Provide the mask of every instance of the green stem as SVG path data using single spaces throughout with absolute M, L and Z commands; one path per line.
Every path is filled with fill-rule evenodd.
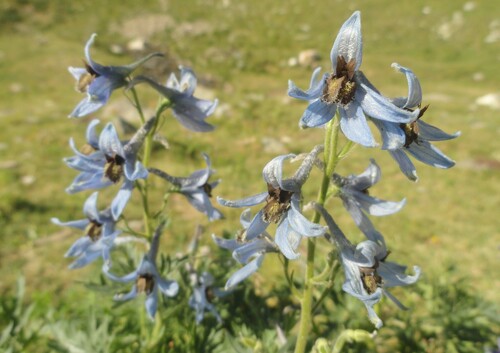
M 316 245 L 316 238 L 308 238 L 308 242 L 304 289 L 301 305 L 301 316 L 299 326 L 299 331 L 295 348 L 295 353 L 304 353 L 306 348 L 307 341 L 309 334 L 312 320 L 313 298 L 314 261 Z M 326 198 L 331 176 L 337 163 L 337 156 L 338 132 L 339 128 L 338 119 L 334 118 L 328 123 L 325 135 L 325 148 L 324 155 L 325 169 L 320 189 L 318 193 L 317 200 L 318 204 L 324 205 Z M 317 224 L 321 217 L 319 212 L 315 212 L 312 221 Z
M 131 91 L 133 96 L 134 104 L 139 114 L 141 121 L 144 125 L 145 122 L 145 119 L 141 104 L 140 103 L 137 93 L 134 86 L 130 89 Z

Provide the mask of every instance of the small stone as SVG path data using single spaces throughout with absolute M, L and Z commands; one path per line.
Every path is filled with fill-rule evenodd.
M 128 51 L 137 51 L 141 52 L 145 50 L 147 46 L 147 41 L 142 38 L 137 38 L 127 43 L 126 47 Z
M 112 44 L 109 49 L 112 54 L 117 55 L 123 55 L 125 53 L 125 49 L 121 45 L 117 44 Z
M 484 80 L 485 76 L 482 72 L 477 72 L 473 74 L 472 79 L 477 82 L 480 81 Z
M 10 84 L 9 89 L 11 92 L 12 93 L 19 93 L 23 91 L 24 89 L 23 85 L 20 83 L 15 82 Z
M 21 183 L 24 185 L 29 186 L 27 185 L 32 185 L 35 181 L 36 180 L 35 176 L 31 175 L 26 175 L 21 178 Z
M 464 23 L 464 18 L 461 12 L 458 11 L 453 13 L 451 20 L 449 22 L 445 22 L 440 25 L 437 30 L 437 33 L 440 38 L 444 40 L 448 40 L 463 27 Z
M 463 6 L 463 11 L 468 12 L 473 11 L 476 7 L 476 3 L 472 1 L 468 1 L 470 2 L 466 2 Z
M 20 163 L 16 161 L 12 160 L 8 160 L 6 161 L 0 161 L 0 170 L 11 169 L 13 169 L 19 166 Z
M 476 99 L 475 102 L 478 105 L 488 107 L 495 110 L 500 110 L 500 93 L 490 93 Z
M 432 11 L 431 7 L 429 6 L 424 6 L 426 7 L 422 8 L 422 14 L 427 15 L 429 15 Z
M 292 57 L 288 59 L 288 66 L 290 67 L 294 67 L 298 66 L 298 59 L 296 57 Z
M 299 53 L 298 58 L 298 62 L 300 66 L 306 67 L 310 67 L 312 66 L 321 60 L 321 57 L 317 50 L 312 49 L 308 49 L 303 51 Z

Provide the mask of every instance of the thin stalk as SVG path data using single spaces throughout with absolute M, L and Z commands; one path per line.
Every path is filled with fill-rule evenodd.
M 134 104 L 139 114 L 142 124 L 146 123 L 145 122 L 145 119 L 141 104 L 140 103 L 135 87 L 133 87 L 129 90 L 131 90 L 133 96 Z
M 308 242 L 306 266 L 304 286 L 303 297 L 301 303 L 301 316 L 299 324 L 299 331 L 295 348 L 295 353 L 304 353 L 306 348 L 307 340 L 310 330 L 312 320 L 313 298 L 314 259 L 315 255 L 316 242 L 316 238 L 309 238 Z M 337 148 L 338 132 L 339 128 L 338 119 L 334 118 L 328 123 L 325 135 L 325 148 L 324 155 L 325 169 L 320 189 L 318 193 L 317 200 L 318 204 L 324 205 L 326 198 L 331 176 L 337 163 Z M 321 215 L 316 211 L 311 221 L 318 224 Z

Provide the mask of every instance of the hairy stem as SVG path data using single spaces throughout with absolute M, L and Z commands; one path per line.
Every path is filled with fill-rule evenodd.
M 295 348 L 295 353 L 304 353 L 306 348 L 307 341 L 309 334 L 312 320 L 313 300 L 314 256 L 315 258 L 316 238 L 308 238 L 307 257 L 303 295 L 301 303 L 301 316 L 299 326 L 299 331 Z M 325 144 L 324 159 L 325 167 L 321 185 L 317 198 L 317 203 L 324 205 L 326 198 L 331 176 L 337 164 L 337 148 L 338 132 L 339 128 L 338 119 L 334 118 L 328 123 L 325 135 Z M 321 216 L 319 212 L 315 212 L 312 221 L 318 223 Z

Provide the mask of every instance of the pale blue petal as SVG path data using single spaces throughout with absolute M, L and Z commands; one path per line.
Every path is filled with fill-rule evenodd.
M 414 266 L 413 268 L 415 275 L 407 275 L 402 271 L 400 265 L 389 262 L 380 262 L 377 272 L 384 280 L 384 287 L 388 288 L 398 286 L 404 286 L 413 284 L 419 279 L 421 272 L 420 268 L 418 266 Z
M 69 269 L 76 269 L 81 268 L 87 265 L 101 257 L 102 257 L 102 251 L 85 251 L 78 259 L 68 266 Z
M 426 123 L 422 120 L 418 120 L 417 123 L 419 130 L 419 136 L 423 139 L 429 141 L 441 141 L 453 139 L 461 135 L 460 131 L 453 134 L 449 134 L 444 132 L 438 128 Z
M 84 68 L 82 68 L 68 67 L 68 70 L 78 83 L 78 80 L 79 82 L 81 76 L 86 74 L 88 73 L 86 69 Z
M 153 321 L 157 310 L 158 300 L 158 292 L 156 286 L 155 287 L 152 292 L 146 297 L 145 304 L 146 310 L 150 319 Z
M 342 131 L 349 140 L 367 147 L 373 147 L 377 145 L 373 137 L 362 108 L 356 101 L 353 101 L 345 107 L 339 107 L 340 125 Z
M 264 221 L 263 217 L 264 211 L 260 210 L 254 217 L 248 228 L 246 230 L 246 240 L 251 240 L 255 238 L 264 232 L 269 225 L 269 223 Z
M 191 68 L 184 67 L 180 67 L 180 75 L 181 79 L 179 85 L 180 90 L 187 95 L 188 95 L 192 96 L 194 92 L 197 85 L 197 78 L 194 72 Z
M 86 139 L 90 146 L 97 150 L 99 149 L 99 140 L 95 130 L 96 126 L 101 122 L 97 119 L 93 119 L 89 124 L 86 131 Z
M 381 176 L 381 172 L 380 168 L 377 164 L 374 159 L 370 159 L 370 164 L 366 170 L 362 173 L 353 177 L 349 177 L 347 179 L 349 187 L 357 190 L 362 191 L 367 190 L 379 181 Z
M 129 159 L 126 161 L 124 171 L 125 177 L 129 180 L 133 181 L 139 179 L 145 179 L 147 178 L 149 173 L 147 169 L 145 168 L 141 162 L 137 161 L 136 160 L 134 164 L 134 159 Z
M 393 123 L 375 119 L 372 120 L 379 130 L 381 134 L 382 142 L 382 150 L 393 150 L 401 148 L 405 145 L 406 137 L 404 131 L 400 126 L 399 123 Z
M 291 260 L 297 259 L 300 255 L 296 251 L 300 243 L 301 238 L 300 234 L 296 233 L 290 226 L 286 217 L 277 228 L 276 232 L 275 241 L 280 250 L 284 256 Z
M 164 280 L 164 279 L 160 277 L 156 278 L 156 279 L 158 283 L 158 286 L 161 291 L 164 295 L 168 297 L 172 297 L 176 296 L 179 290 L 179 286 L 177 282 L 172 280 Z
M 58 218 L 51 218 L 51 222 L 59 226 L 66 226 L 82 230 L 85 230 L 89 223 L 89 220 L 87 219 L 78 220 L 65 222 L 61 222 Z
M 218 247 L 232 251 L 233 251 L 244 244 L 245 243 L 240 242 L 235 239 L 226 239 L 218 237 L 213 234 L 212 233 L 212 238 Z
M 360 207 L 373 216 L 384 216 L 399 212 L 406 203 L 406 199 L 403 199 L 399 202 L 394 202 L 382 200 L 368 195 L 362 192 L 354 190 L 349 191 Z
M 414 112 L 398 108 L 387 99 L 371 88 L 363 81 L 365 78 L 361 75 L 357 74 L 355 78 L 357 85 L 355 96 L 355 100 L 359 102 L 364 112 L 370 117 L 375 119 L 399 123 L 408 123 L 417 119 L 420 112 L 419 108 L 412 111 Z
M 88 219 L 96 221 L 100 218 L 99 216 L 99 212 L 97 208 L 97 202 L 98 192 L 93 192 L 84 203 L 83 212 L 87 217 Z
M 323 235 L 325 232 L 325 228 L 319 224 L 314 223 L 310 221 L 305 217 L 301 214 L 300 209 L 299 202 L 292 199 L 291 207 L 287 214 L 287 218 L 290 225 L 293 230 L 303 236 L 310 237 L 315 237 Z
M 231 289 L 257 271 L 261 266 L 262 262 L 264 258 L 264 255 L 259 255 L 253 260 L 234 273 L 228 280 L 226 283 L 225 288 L 227 290 Z
M 74 180 L 73 182 L 66 190 L 67 193 L 71 194 L 85 190 L 92 189 L 98 189 L 106 187 L 112 185 L 113 183 L 103 177 L 102 173 L 80 173 Z
M 234 259 L 242 264 L 247 264 L 253 256 L 257 256 L 264 253 L 275 250 L 273 246 L 266 240 L 262 238 L 258 238 L 249 242 L 239 246 L 234 250 L 233 255 Z
M 217 201 L 220 205 L 228 207 L 238 208 L 243 207 L 247 207 L 256 205 L 265 201 L 268 195 L 268 192 L 264 192 L 259 194 L 251 196 L 238 200 L 233 201 L 222 199 L 224 198 L 217 197 Z
M 127 293 L 123 294 L 116 294 L 113 299 L 116 301 L 127 301 L 132 299 L 136 297 L 138 294 L 136 285 L 134 285 L 131 290 Z
M 113 200 L 111 205 L 111 209 L 112 215 L 114 220 L 117 220 L 120 216 L 127 203 L 130 198 L 134 184 L 132 181 L 125 180 L 122 186 Z
M 362 44 L 361 23 L 360 12 L 356 11 L 342 26 L 335 40 L 330 54 L 333 70 L 334 72 L 336 69 L 338 56 L 342 56 L 347 63 L 352 59 L 354 59 L 356 64 L 355 69 L 357 72 L 362 62 Z
M 404 104 L 395 104 L 401 108 L 407 108 L 409 109 L 417 107 L 421 104 L 422 100 L 422 92 L 419 80 L 413 72 L 413 71 L 394 62 L 391 66 L 405 75 L 407 79 L 408 85 L 408 97 L 401 100 L 402 102 L 404 99 Z
M 298 125 L 302 128 L 318 127 L 324 125 L 333 118 L 336 112 L 337 106 L 336 104 L 328 104 L 323 102 L 319 99 L 310 102 L 310 103 L 303 114 Z
M 283 155 L 273 158 L 270 162 L 269 161 L 263 169 L 262 176 L 266 183 L 271 185 L 274 188 L 279 188 L 283 189 L 282 181 L 283 167 L 283 162 L 288 159 L 295 157 L 295 154 L 289 154 Z
M 418 160 L 426 164 L 439 168 L 447 169 L 453 167 L 456 163 L 444 154 L 437 148 L 428 142 L 423 140 L 419 140 L 411 144 L 406 150 L 414 157 Z
M 69 115 L 69 117 L 78 118 L 88 115 L 98 110 L 103 106 L 105 105 L 105 102 L 98 100 L 93 99 L 88 94 L 84 99 L 83 98 Z
M 125 159 L 125 152 L 122 144 L 112 123 L 108 123 L 102 131 L 99 140 L 99 149 L 106 155 L 110 157 L 117 155 Z
M 85 252 L 93 243 L 93 242 L 90 237 L 86 236 L 85 236 L 78 239 L 73 243 L 64 256 L 67 257 L 74 257 L 79 256 Z
M 408 157 L 403 151 L 404 150 L 389 150 L 389 153 L 398 164 L 400 168 L 400 169 L 407 177 L 409 179 L 413 181 L 418 181 L 418 178 L 415 166 L 414 165 Z
M 317 80 L 317 77 L 321 71 L 321 67 L 319 67 L 314 70 L 310 81 L 310 85 L 307 91 L 304 91 L 299 88 L 290 80 L 288 82 L 288 95 L 294 98 L 305 100 L 311 100 L 319 98 L 323 90 L 326 77 L 326 75 L 324 75 L 321 80 Z

